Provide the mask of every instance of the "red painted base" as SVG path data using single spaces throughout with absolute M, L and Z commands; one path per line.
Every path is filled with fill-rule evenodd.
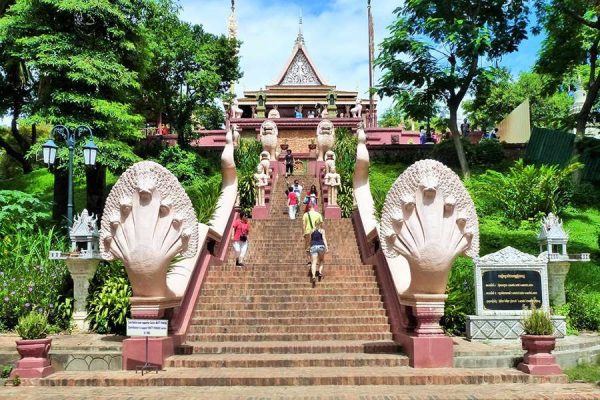
M 130 370 L 134 370 L 139 366 L 144 365 L 146 352 L 146 339 L 141 337 L 127 339 L 123 341 L 122 352 L 123 362 L 123 369 Z M 160 338 L 148 338 L 148 363 L 156 366 L 163 367 L 164 360 L 174 354 L 176 345 L 174 337 L 162 337 Z
M 551 335 L 524 335 L 521 337 L 522 343 L 522 348 L 528 352 L 524 355 L 524 361 L 518 365 L 517 369 L 523 372 L 534 375 L 561 375 L 562 371 L 551 352 L 555 347 L 555 337 Z
M 254 206 L 252 210 L 252 218 L 255 219 L 266 219 L 269 217 L 269 213 L 267 207 L 265 206 Z
M 563 374 L 562 370 L 557 364 L 547 365 L 535 365 L 523 363 L 519 363 L 517 369 L 525 373 L 533 375 L 559 375 Z
M 341 208 L 338 206 L 326 206 L 324 212 L 324 218 L 327 219 L 341 219 L 342 217 Z
M 54 368 L 51 364 L 43 367 L 20 367 L 21 361 L 17 362 L 17 368 L 13 369 L 10 375 L 11 379 L 16 377 L 29 379 L 34 378 L 43 378 L 48 376 L 54 373 Z
M 449 368 L 453 367 L 453 342 L 451 338 L 446 336 L 428 337 L 417 337 L 404 334 L 400 334 L 400 341 L 403 348 L 409 357 L 409 366 L 416 368 Z

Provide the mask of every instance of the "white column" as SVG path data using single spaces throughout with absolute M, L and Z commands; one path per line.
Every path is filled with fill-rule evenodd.
M 73 319 L 77 328 L 82 331 L 89 331 L 89 323 L 85 320 L 87 316 L 86 305 L 86 301 L 88 293 L 90 279 L 94 276 L 95 272 L 100 261 L 99 259 L 67 258 L 65 261 L 72 278 L 74 286 L 74 304 Z

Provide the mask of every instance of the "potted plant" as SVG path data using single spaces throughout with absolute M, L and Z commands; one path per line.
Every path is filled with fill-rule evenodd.
M 289 147 L 287 139 L 284 139 L 282 144 L 280 144 L 280 145 L 281 150 L 285 150 L 284 151 L 288 149 Z
M 317 147 L 315 142 L 312 138 L 308 146 L 309 148 L 309 150 L 315 150 L 316 148 Z
M 554 350 L 556 338 L 553 334 L 554 328 L 549 312 L 545 310 L 536 308 L 535 303 L 532 302 L 531 309 L 525 315 L 522 322 L 524 333 L 521 337 L 522 344 L 522 348 L 527 351 L 522 362 L 517 367 L 520 371 L 534 375 L 553 375 L 562 374 L 562 371 L 556 362 L 555 357 L 550 353 Z
M 11 378 L 17 377 L 24 378 L 41 378 L 49 375 L 54 372 L 49 359 L 48 354 L 51 347 L 52 338 L 46 338 L 48 330 L 48 324 L 47 315 L 33 311 L 28 314 L 19 318 L 16 330 L 21 339 L 16 341 L 17 350 L 21 358 L 17 363 L 16 367 L 11 373 Z

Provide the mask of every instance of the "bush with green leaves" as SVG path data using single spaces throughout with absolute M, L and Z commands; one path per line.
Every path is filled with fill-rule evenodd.
M 70 321 L 71 311 L 70 302 L 65 303 L 72 295 L 69 276 L 64 262 L 48 260 L 49 250 L 66 250 L 68 246 L 65 240 L 52 229 L 37 229 L 23 229 L 17 232 L 7 234 L 0 238 L 0 320 L 4 326 L 10 329 L 15 326 L 19 318 L 33 310 L 47 314 L 51 323 L 63 328 L 68 328 Z M 68 307 L 63 306 L 68 303 Z
M 194 207 L 198 221 L 205 224 L 210 221 L 217 207 L 219 198 L 221 191 L 222 178 L 221 174 L 216 174 L 206 179 L 197 179 L 183 187 L 190 198 Z
M 496 140 L 484 139 L 472 147 L 473 152 L 472 153 L 469 162 L 471 166 L 478 167 L 491 168 L 496 167 L 505 161 L 505 156 L 502 144 Z
M 466 257 L 459 257 L 455 261 L 449 277 L 446 291 L 448 298 L 445 305 L 444 314 L 440 322 L 445 332 L 452 335 L 463 335 L 466 331 L 467 315 L 474 315 L 475 309 L 474 267 L 473 261 Z
M 200 156 L 196 151 L 184 149 L 177 145 L 175 146 L 170 146 L 161 151 L 157 161 L 175 175 L 179 181 L 184 185 L 205 177 L 211 175 L 212 171 L 212 167 L 208 159 Z
M 240 208 L 248 215 L 252 215 L 252 209 L 255 204 L 255 190 L 254 175 L 256 172 L 256 168 L 260 159 L 260 154 L 262 150 L 262 146 L 260 142 L 255 139 L 247 138 L 242 138 L 239 147 L 235 150 L 234 154 L 238 178 L 238 191 L 240 198 Z
M 20 191 L 12 190 L 0 190 L 0 237 L 13 233 L 25 230 L 29 231 L 36 227 L 47 224 L 51 216 L 50 209 L 50 205 L 41 201 L 34 195 Z
M 45 338 L 48 333 L 48 316 L 42 312 L 32 311 L 31 312 L 20 317 L 17 325 L 15 329 L 18 335 L 24 340 L 41 339 Z
M 354 205 L 353 190 L 353 178 L 356 156 L 357 138 L 350 129 L 344 128 L 336 129 L 336 142 L 333 150 L 336 155 L 336 167 L 337 171 L 340 175 L 341 184 L 338 190 L 338 196 L 337 200 L 338 204 L 341 209 L 343 218 L 351 217 Z
M 376 218 L 379 220 L 385 199 L 389 190 L 396 180 L 406 167 L 405 164 L 393 163 L 374 162 L 370 164 L 369 173 L 369 180 L 371 192 L 374 202 Z
M 122 262 L 114 262 L 110 263 L 102 262 L 98 268 L 94 277 L 91 282 L 87 301 L 88 319 L 91 329 L 98 333 L 107 334 L 125 334 L 126 330 L 126 320 L 130 315 L 130 306 L 129 299 L 132 295 L 131 287 Z
M 439 161 L 449 167 L 455 169 L 460 167 L 460 165 L 454 142 L 454 140 L 444 140 L 437 144 L 434 145 L 430 156 L 434 159 Z M 461 138 L 461 140 L 467 160 L 472 160 L 474 152 L 473 146 L 468 139 Z
M 525 314 L 522 320 L 522 323 L 525 334 L 530 335 L 552 335 L 554 331 L 554 327 L 549 312 L 541 308 L 537 308 L 533 302 L 532 302 L 529 310 Z
M 570 204 L 572 193 L 570 182 L 570 176 L 583 165 L 579 163 L 573 163 L 562 169 L 556 166 L 543 166 L 526 165 L 523 160 L 519 160 L 505 173 L 489 170 L 484 174 L 468 180 L 466 184 L 475 200 L 476 207 L 479 215 L 491 215 L 500 212 L 506 223 L 511 226 L 517 226 L 523 221 L 551 212 L 558 215 Z

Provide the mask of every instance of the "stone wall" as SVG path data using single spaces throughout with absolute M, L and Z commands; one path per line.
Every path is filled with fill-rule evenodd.
M 282 144 L 286 139 L 289 146 L 293 153 L 306 153 L 309 151 L 308 146 L 312 139 L 316 142 L 316 132 L 311 130 L 286 130 L 284 131 L 280 130 L 278 140 L 279 144 Z

